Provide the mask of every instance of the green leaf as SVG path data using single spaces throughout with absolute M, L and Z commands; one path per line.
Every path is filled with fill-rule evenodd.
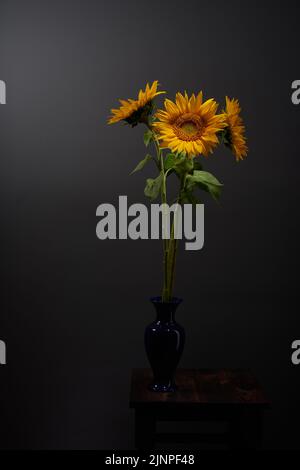
M 195 195 L 192 190 L 186 190 L 181 193 L 181 203 L 186 204 L 186 203 L 196 205 L 196 204 L 200 204 L 201 202 Z
M 208 191 L 215 200 L 218 201 L 220 198 L 222 190 L 222 186 L 208 185 L 207 184 L 207 189 Z
M 158 196 L 159 196 L 162 183 L 162 175 L 160 172 L 160 174 L 157 178 L 153 179 L 151 178 L 146 180 L 146 186 L 144 190 L 144 193 L 146 197 L 150 198 L 151 201 L 155 200 Z
M 153 139 L 153 134 L 151 130 L 150 129 L 148 130 L 144 133 L 144 143 L 146 147 L 148 147 L 150 143 Z
M 198 160 L 194 159 L 194 170 L 203 170 L 202 164 L 200 163 L 198 159 L 196 159 Z
M 174 162 L 176 158 L 176 155 L 172 153 L 168 153 L 165 158 L 164 163 L 164 167 L 165 171 L 166 171 L 174 167 Z
M 218 137 L 220 142 L 220 144 L 224 144 L 226 146 L 230 146 L 229 132 L 226 128 L 225 130 L 223 130 L 218 133 Z
M 219 182 L 215 176 L 208 172 L 204 171 L 195 170 L 193 174 L 193 176 L 195 179 L 197 181 L 213 185 L 219 186 L 223 186 L 222 183 Z
M 145 158 L 138 163 L 138 164 L 135 168 L 130 174 L 131 175 L 138 171 L 142 170 L 147 163 L 151 160 L 152 160 L 152 156 L 149 154 L 147 154 Z
M 195 185 L 207 192 L 209 192 L 214 199 L 217 200 L 220 198 L 222 186 L 223 186 L 212 174 L 204 171 L 195 170 L 192 175 L 187 175 L 187 182 L 186 187 L 188 191 L 192 191 Z
M 175 155 L 173 166 L 176 172 L 179 176 L 184 174 L 187 173 L 191 172 L 194 166 L 194 163 L 192 159 L 188 159 L 186 155 L 182 153 L 181 154 Z
M 185 154 L 178 154 L 170 153 L 166 155 L 164 162 L 164 171 L 168 171 L 168 175 L 169 175 L 173 172 L 169 170 L 174 170 L 177 174 L 179 177 L 184 174 L 187 173 L 191 172 L 193 168 L 193 161 L 187 158 Z

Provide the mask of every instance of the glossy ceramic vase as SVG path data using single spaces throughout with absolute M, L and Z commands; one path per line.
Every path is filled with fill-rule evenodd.
M 160 297 L 155 297 L 150 300 L 156 309 L 156 320 L 145 328 L 145 348 L 153 373 L 153 380 L 149 387 L 152 391 L 159 392 L 174 392 L 177 388 L 175 382 L 175 375 L 177 367 L 183 352 L 185 340 L 185 332 L 183 327 L 176 322 L 175 317 L 175 312 L 183 299 L 173 298 L 171 302 L 163 303 Z

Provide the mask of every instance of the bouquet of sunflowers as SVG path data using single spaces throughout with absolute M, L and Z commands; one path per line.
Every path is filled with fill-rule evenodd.
M 145 90 L 140 90 L 137 99 L 120 100 L 121 106 L 117 109 L 112 109 L 108 123 L 113 124 L 122 121 L 134 127 L 141 123 L 147 128 L 144 134 L 144 142 L 147 148 L 151 143 L 154 147 L 156 154 L 155 158 L 148 154 L 141 160 L 132 173 L 143 169 L 148 162 L 153 161 L 156 166 L 158 174 L 157 178 L 147 178 L 144 193 L 152 202 L 160 196 L 162 204 L 167 204 L 167 178 L 173 174 L 178 178 L 179 187 L 176 201 L 177 205 L 201 203 L 194 191 L 198 189 L 208 192 L 214 199 L 219 199 L 222 185 L 215 176 L 203 170 L 201 156 L 208 157 L 218 145 L 223 144 L 231 150 L 237 161 L 242 160 L 247 154 L 247 148 L 245 134 L 245 129 L 240 113 L 241 109 L 238 100 L 226 97 L 225 109 L 219 114 L 217 102 L 212 98 L 204 101 L 202 92 L 192 95 L 177 93 L 174 101 L 167 98 L 164 101 L 164 109 L 155 109 L 154 99 L 165 91 L 158 91 L 158 81 L 154 81 L 152 85 L 147 84 Z M 173 296 L 175 267 L 178 241 L 175 235 L 174 217 L 169 239 L 163 238 L 163 287 L 161 301 L 165 303 L 172 301 Z

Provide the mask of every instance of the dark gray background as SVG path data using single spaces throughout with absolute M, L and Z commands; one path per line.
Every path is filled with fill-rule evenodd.
M 0 0 L 0 78 L 7 82 L 7 105 L 0 107 L 1 182 L 0 189 L 1 239 L 1 299 L 0 338 L 6 340 L 8 365 L 0 368 L 0 448 L 133 448 L 133 419 L 128 407 L 130 370 L 147 365 L 143 343 L 143 329 L 155 317 L 148 298 L 161 292 L 161 243 L 157 241 L 99 241 L 95 234 L 97 206 L 103 202 L 117 203 L 118 195 L 128 195 L 129 203 L 144 202 L 143 190 L 145 178 L 155 173 L 150 168 L 142 174 L 129 177 L 129 173 L 145 153 L 141 129 L 106 125 L 107 116 L 119 97 L 132 97 L 148 81 L 158 79 L 172 97 L 177 90 L 198 91 L 221 102 L 226 94 L 240 98 L 250 146 L 249 158 L 237 165 L 228 151 L 220 150 L 204 164 L 225 184 L 221 207 L 207 200 L 205 220 L 205 248 L 198 252 L 179 252 L 176 294 L 185 298 L 177 318 L 187 329 L 187 342 L 182 365 L 188 367 L 250 367 L 261 380 L 274 405 L 266 420 L 265 446 L 269 448 L 299 448 L 299 405 L 300 367 L 291 366 L 291 342 L 300 337 L 298 302 L 299 223 L 298 218 L 299 176 L 299 124 L 300 108 L 291 104 L 291 82 L 299 77 L 299 2 L 201 1 L 32 1 Z

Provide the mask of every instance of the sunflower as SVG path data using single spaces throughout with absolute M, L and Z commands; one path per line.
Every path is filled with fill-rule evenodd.
M 153 106 L 152 100 L 158 95 L 166 92 L 162 91 L 157 92 L 158 82 L 157 80 L 152 83 L 151 88 L 148 82 L 144 91 L 141 89 L 139 92 L 137 100 L 127 99 L 129 100 L 120 100 L 121 106 L 117 109 L 111 109 L 112 114 L 108 120 L 108 124 L 112 124 L 123 120 L 132 125 L 133 126 L 137 125 L 140 122 L 147 122 L 148 116 L 152 112 Z
M 196 97 L 193 93 L 190 99 L 185 91 L 184 97 L 181 93 L 176 93 L 176 102 L 166 99 L 164 103 L 165 110 L 159 110 L 156 114 L 158 121 L 152 124 L 156 130 L 161 141 L 161 147 L 165 147 L 169 148 L 174 152 L 186 153 L 191 158 L 197 155 L 202 154 L 206 156 L 213 151 L 214 147 L 219 143 L 217 133 L 221 131 L 226 127 L 225 114 L 216 114 L 218 104 L 212 99 L 203 102 L 202 91 Z
M 225 144 L 229 146 L 235 156 L 237 161 L 243 159 L 247 154 L 248 148 L 246 144 L 245 129 L 242 118 L 240 116 L 241 109 L 238 100 L 234 99 L 231 99 L 226 96 L 226 108 L 225 112 L 226 116 L 227 127 L 225 131 Z

